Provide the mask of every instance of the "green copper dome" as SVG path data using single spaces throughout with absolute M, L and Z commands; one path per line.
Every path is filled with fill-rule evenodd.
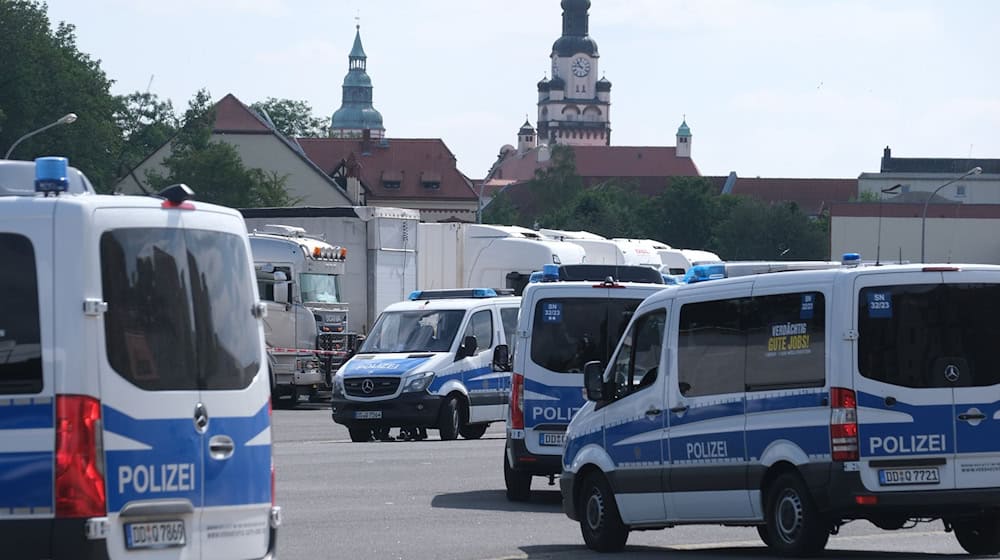
M 677 137 L 692 137 L 690 129 L 686 123 L 686 118 L 680 126 L 677 131 Z
M 359 26 L 358 26 L 352 49 L 349 55 L 349 71 L 344 79 L 342 89 L 342 106 L 332 115 L 331 130 L 384 130 L 382 115 L 372 106 L 373 91 L 372 82 L 366 71 L 366 62 L 367 58 L 362 45 Z

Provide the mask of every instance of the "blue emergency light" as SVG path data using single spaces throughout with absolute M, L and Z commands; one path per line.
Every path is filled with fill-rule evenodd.
M 468 298 L 486 298 L 497 297 L 500 295 L 513 295 L 513 290 L 509 289 L 500 289 L 499 291 L 491 288 L 476 288 L 472 289 L 451 289 L 429 290 L 416 290 L 411 292 L 408 297 L 409 301 L 439 299 Z
M 695 283 L 726 278 L 726 274 L 725 265 L 721 263 L 705 264 L 692 266 L 684 276 L 684 283 Z
M 64 157 L 47 156 L 35 159 L 35 168 L 36 172 L 35 185 L 35 193 L 43 193 L 47 197 L 51 192 L 56 194 L 67 191 L 69 186 L 68 173 L 68 159 Z
M 560 275 L 559 272 L 559 265 L 555 264 L 546 264 L 542 266 L 541 282 L 551 282 L 559 280 Z
M 841 265 L 851 267 L 860 265 L 861 261 L 861 256 L 859 253 L 850 253 L 843 253 L 842 258 Z

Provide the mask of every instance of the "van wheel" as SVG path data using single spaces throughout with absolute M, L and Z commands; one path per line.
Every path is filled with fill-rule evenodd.
M 1000 553 L 1000 518 L 995 515 L 985 515 L 978 518 L 954 522 L 953 527 L 957 540 L 964 550 L 973 555 L 995 555 Z
M 506 496 L 509 501 L 516 502 L 526 502 L 530 500 L 530 487 L 532 478 L 531 474 L 515 470 L 510 465 L 505 454 L 503 459 L 504 465 L 504 476 L 506 491 Z
M 464 439 L 472 440 L 481 438 L 485 433 L 489 425 L 487 422 L 482 424 L 465 424 L 460 427 L 459 432 Z
M 797 473 L 788 472 L 779 476 L 769 488 L 765 512 L 767 537 L 764 541 L 776 552 L 785 556 L 804 556 L 815 555 L 823 550 L 829 538 L 830 532 L 830 523 L 819 512 L 802 480 Z
M 630 531 L 622 522 L 613 493 L 604 477 L 596 473 L 588 476 L 584 481 L 579 493 L 578 512 L 582 534 L 588 548 L 601 552 L 617 552 L 624 549 Z
M 448 441 L 457 439 L 461 424 L 461 416 L 459 404 L 456 397 L 450 396 L 444 402 L 441 409 L 439 423 L 438 427 L 441 440 Z
M 367 442 L 371 440 L 372 432 L 370 427 L 363 425 L 349 425 L 348 427 L 350 438 L 352 442 Z

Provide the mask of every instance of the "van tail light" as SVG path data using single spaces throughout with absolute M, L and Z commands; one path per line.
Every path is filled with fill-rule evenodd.
M 830 425 L 832 460 L 837 461 L 859 461 L 859 446 L 857 416 L 857 404 L 855 392 L 849 389 L 835 387 L 831 389 L 831 414 Z
M 524 410 L 523 406 L 524 396 L 524 379 L 523 374 L 513 373 L 511 377 L 512 383 L 510 402 L 510 427 L 513 429 L 524 429 Z
M 104 478 L 104 465 L 100 402 L 92 397 L 76 395 L 56 396 L 56 466 L 55 485 L 57 518 L 84 518 L 105 516 L 106 512 L 106 490 Z

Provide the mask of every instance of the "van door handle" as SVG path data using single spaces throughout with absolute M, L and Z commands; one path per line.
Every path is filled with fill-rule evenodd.
M 651 407 L 644 413 L 648 416 L 656 416 L 661 414 L 662 410 L 654 407 Z
M 896 403 L 897 405 L 897 400 L 895 397 L 891 396 L 886 396 L 884 400 L 885 405 L 890 407 L 895 405 Z
M 986 418 L 986 415 L 981 413 L 976 413 L 972 414 L 968 413 L 963 413 L 958 415 L 958 419 L 962 421 L 983 420 Z
M 685 412 L 689 409 L 689 405 L 681 405 L 670 408 L 670 412 L 678 414 L 681 413 Z
M 210 438 L 209 445 L 210 456 L 216 460 L 223 460 L 227 459 L 233 455 L 235 449 L 235 445 L 233 441 L 229 436 L 223 435 L 217 435 Z

